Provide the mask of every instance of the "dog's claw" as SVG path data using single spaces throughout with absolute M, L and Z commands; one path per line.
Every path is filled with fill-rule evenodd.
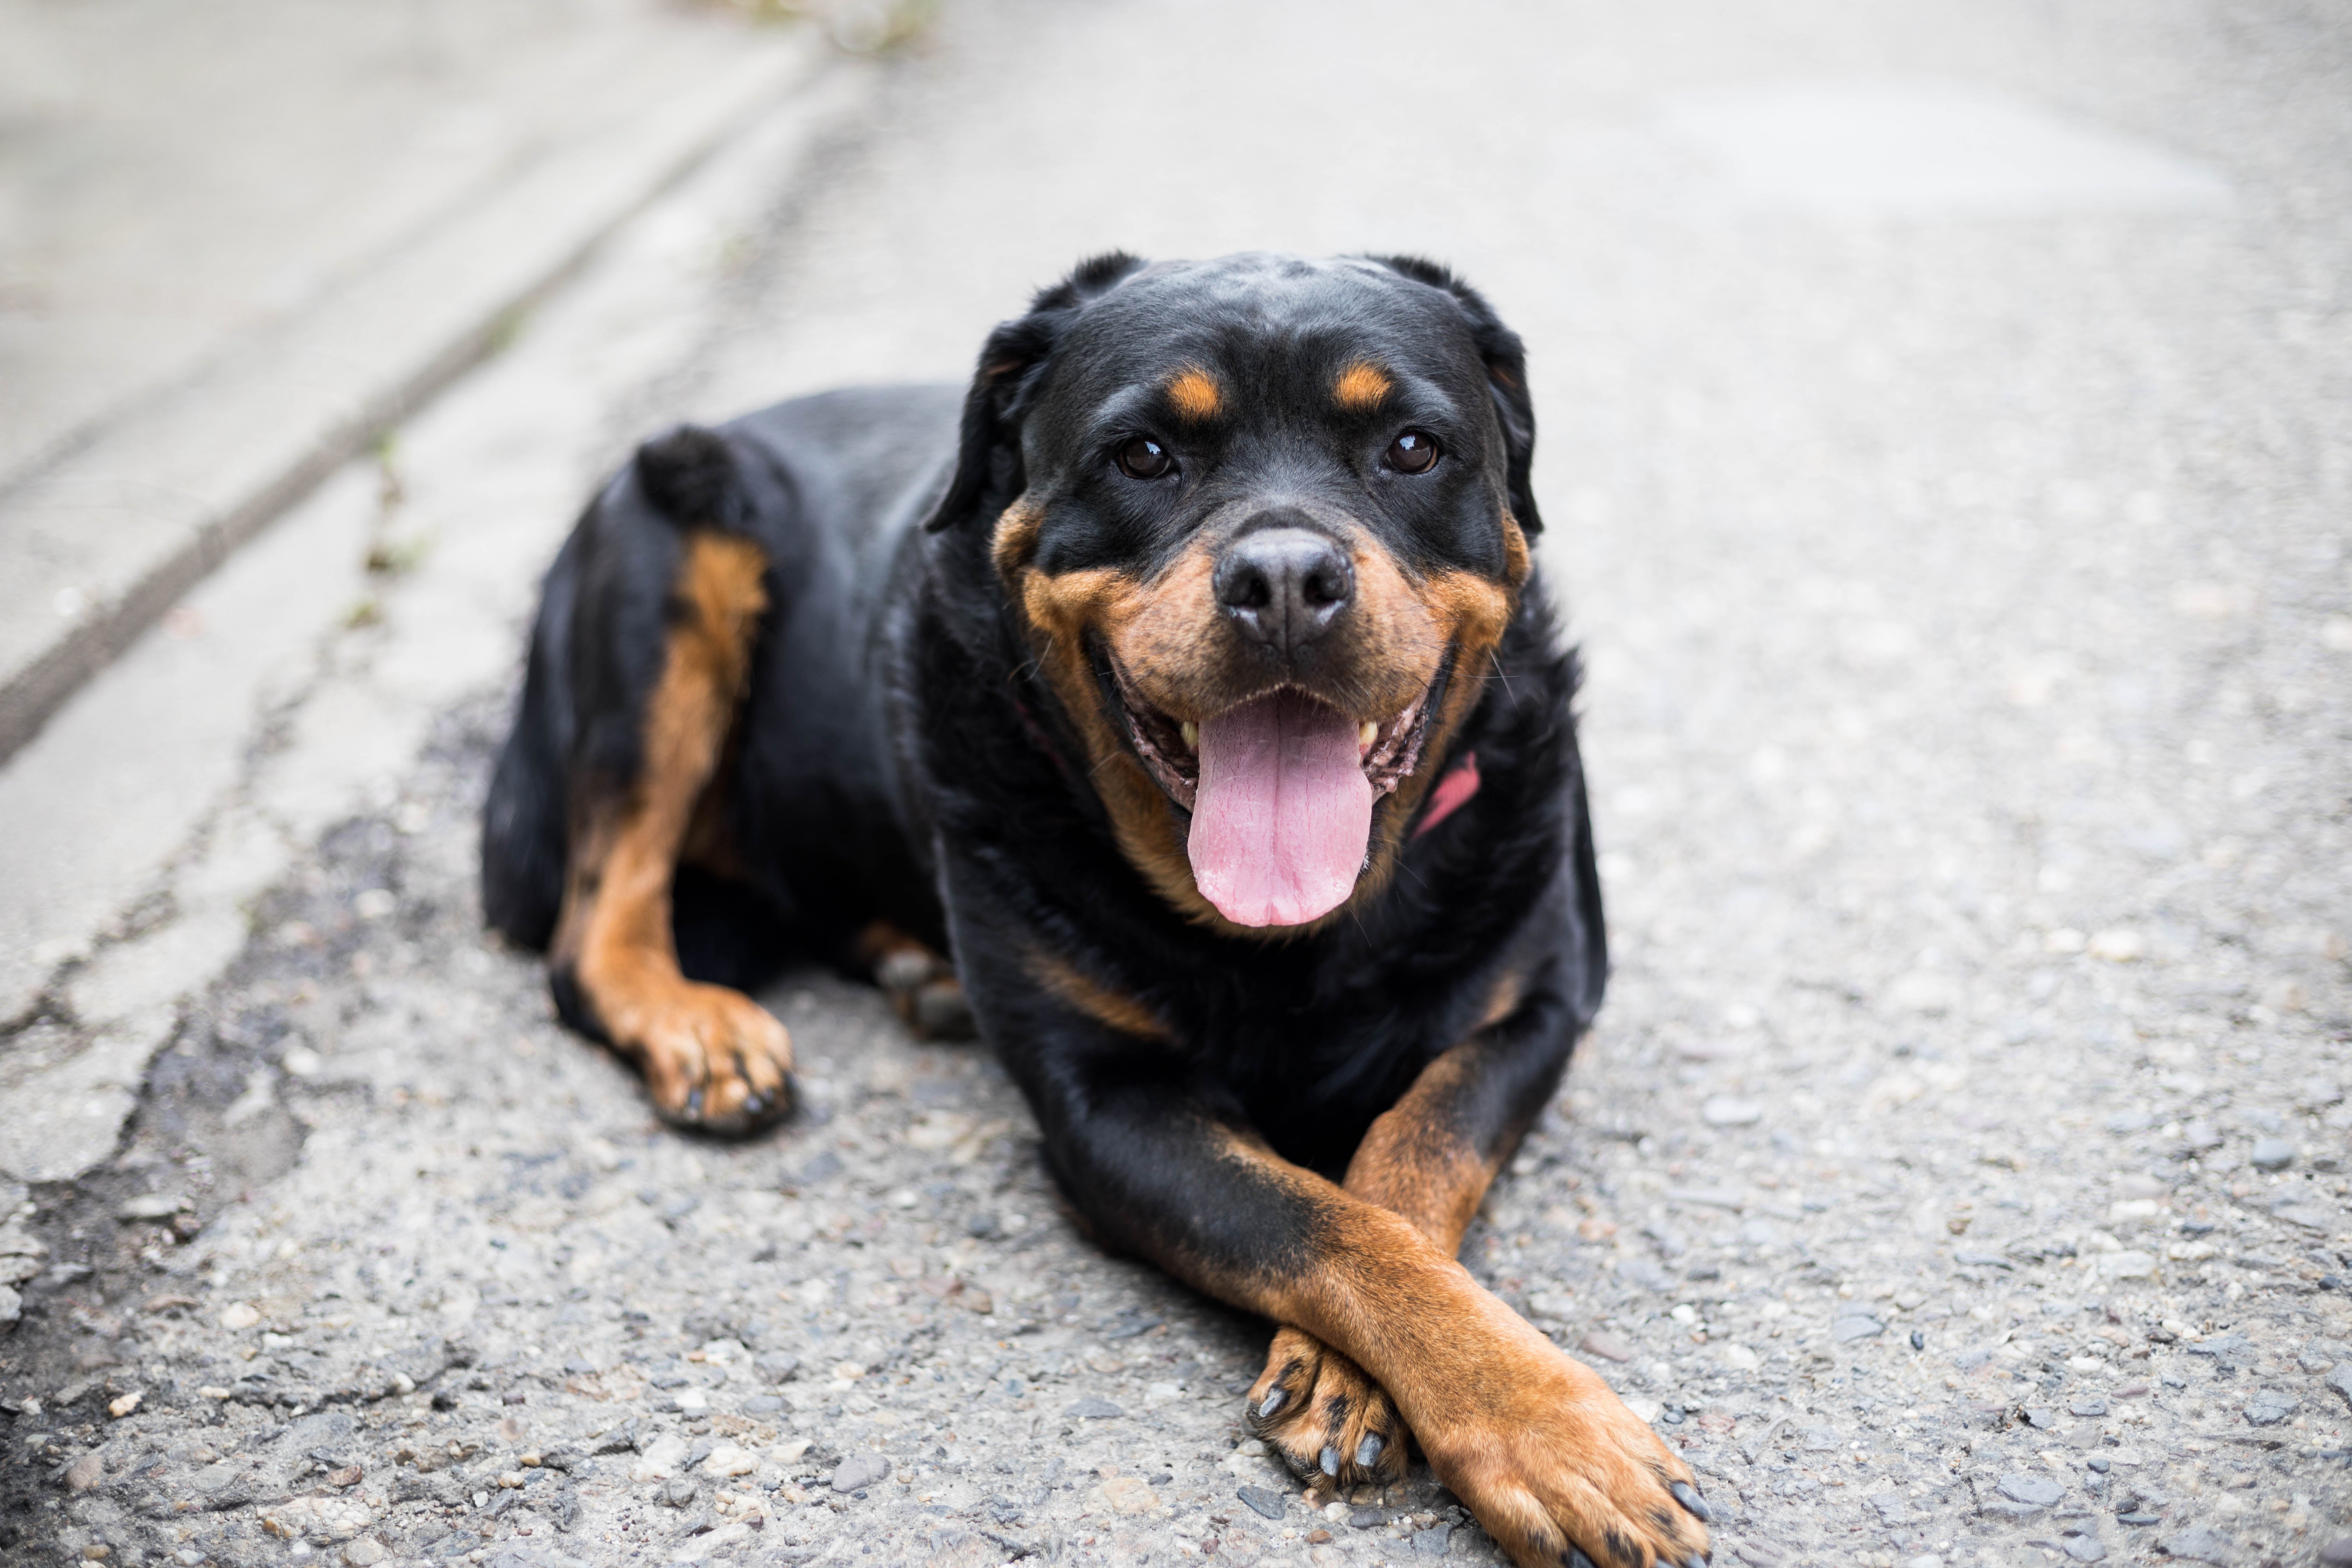
M 1321 1450 L 1319 1457 L 1319 1467 L 1325 1475 L 1336 1478 L 1339 1468 L 1339 1458 L 1336 1447 L 1326 1445 Z
M 1712 1519 L 1711 1510 L 1695 1488 L 1686 1481 L 1676 1480 L 1670 1484 L 1669 1490 L 1677 1501 L 1689 1512 L 1702 1522 L 1710 1522 Z
M 1360 1445 L 1355 1457 L 1355 1463 L 1360 1468 L 1369 1470 L 1376 1465 L 1385 1445 L 1382 1437 L 1376 1434 L 1365 1436 Z
M 1571 1545 L 1569 1549 L 1564 1561 L 1568 1568 L 1595 1568 L 1592 1561 L 1581 1549 Z
M 1270 1419 L 1285 1405 L 1288 1395 L 1286 1389 L 1277 1386 L 1271 1391 L 1259 1407 L 1257 1414 L 1261 1420 Z

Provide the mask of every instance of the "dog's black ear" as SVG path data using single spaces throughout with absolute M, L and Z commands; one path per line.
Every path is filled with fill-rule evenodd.
M 1000 324 L 986 340 L 962 410 L 956 468 L 946 490 L 926 521 L 926 530 L 939 531 L 979 517 L 992 521 L 1022 492 L 1024 483 L 1020 447 L 1020 420 L 1032 401 L 1055 346 L 1085 304 L 1105 293 L 1147 264 L 1139 258 L 1116 250 L 1082 262 L 1066 280 L 1038 291 L 1026 315 Z
M 1391 256 L 1369 258 L 1413 280 L 1448 292 L 1464 314 L 1486 368 L 1489 388 L 1506 443 L 1507 491 L 1513 514 L 1525 533 L 1533 537 L 1542 526 L 1532 491 L 1531 472 L 1535 431 L 1533 409 L 1526 377 L 1524 346 L 1518 335 L 1504 325 L 1484 297 L 1445 268 L 1417 257 Z

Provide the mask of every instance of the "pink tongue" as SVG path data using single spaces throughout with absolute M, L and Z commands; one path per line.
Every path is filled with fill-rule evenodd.
M 1245 927 L 1282 926 L 1312 921 L 1347 900 L 1366 855 L 1373 801 L 1372 788 L 1360 765 L 1357 722 L 1318 700 L 1286 690 L 1253 700 L 1200 725 L 1200 773 L 1188 849 L 1198 889 L 1227 919 Z

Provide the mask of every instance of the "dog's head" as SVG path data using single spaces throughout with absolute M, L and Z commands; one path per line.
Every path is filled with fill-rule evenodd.
M 1006 607 L 1089 752 L 1091 773 L 1127 857 L 1180 909 L 1219 926 L 1291 929 L 1312 924 L 1386 879 L 1396 847 L 1514 612 L 1538 519 L 1528 479 L 1534 430 L 1519 342 L 1475 293 L 1434 265 L 1405 258 L 1307 259 L 1255 253 L 1206 262 L 1150 265 L 1119 255 L 1089 262 L 990 337 L 964 409 L 956 473 L 930 526 L 984 528 Z

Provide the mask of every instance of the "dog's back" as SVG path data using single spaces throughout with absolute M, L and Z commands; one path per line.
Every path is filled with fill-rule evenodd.
M 518 714 L 497 765 L 483 817 L 482 892 L 486 922 L 519 946 L 543 951 L 554 937 L 579 798 L 634 774 L 644 739 L 636 721 L 659 674 L 686 542 L 696 531 L 744 534 L 760 546 L 764 610 L 751 653 L 750 684 L 732 742 L 724 806 L 739 878 L 679 877 L 677 918 L 682 961 L 691 976 L 740 985 L 800 949 L 826 959 L 872 917 L 923 923 L 929 896 L 909 840 L 888 730 L 891 582 L 904 542 L 947 474 L 960 389 L 914 386 L 847 389 L 785 402 L 710 431 L 688 430 L 648 443 L 591 503 L 544 579 Z M 627 717 L 600 730 L 596 715 Z

